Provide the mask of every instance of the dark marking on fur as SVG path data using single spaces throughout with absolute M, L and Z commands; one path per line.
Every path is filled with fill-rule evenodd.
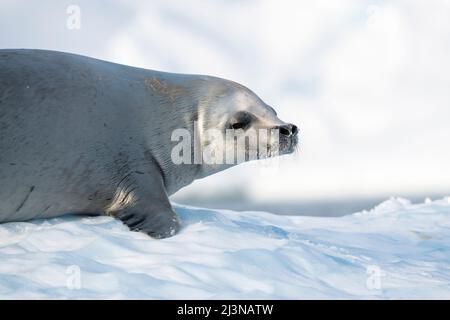
M 23 200 L 17 208 L 15 212 L 18 212 L 24 205 L 28 199 L 30 195 L 33 191 L 35 187 L 34 185 L 30 187 L 30 189 L 26 195 Z
M 47 210 L 53 205 L 49 205 L 45 207 L 45 209 L 40 213 L 42 214 L 46 212 L 47 212 Z

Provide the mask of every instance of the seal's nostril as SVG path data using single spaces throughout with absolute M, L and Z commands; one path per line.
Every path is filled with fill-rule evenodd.
M 292 124 L 287 124 L 289 125 L 283 125 L 278 127 L 280 135 L 281 134 L 287 136 L 296 135 L 298 131 L 298 127 Z
M 291 132 L 287 126 L 280 126 L 279 129 L 280 134 L 288 136 L 292 133 Z
M 297 126 L 296 125 L 292 125 L 292 129 L 291 130 L 293 135 L 297 134 L 298 130 Z

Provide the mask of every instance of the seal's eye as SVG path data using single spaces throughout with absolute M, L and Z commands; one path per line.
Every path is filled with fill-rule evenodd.
M 236 130 L 239 129 L 243 129 L 245 126 L 245 124 L 241 123 L 234 123 L 233 125 L 232 123 L 232 128 Z
M 253 121 L 253 116 L 247 112 L 242 111 L 237 113 L 236 113 L 233 118 L 230 122 L 230 126 L 231 128 L 236 130 L 240 129 L 244 129 L 248 128 L 251 123 L 252 119 Z

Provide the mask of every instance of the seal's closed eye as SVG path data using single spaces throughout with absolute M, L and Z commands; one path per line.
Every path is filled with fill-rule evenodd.
M 239 129 L 243 129 L 245 126 L 245 124 L 243 123 L 235 123 L 231 125 L 232 128 L 236 130 Z
M 249 113 L 244 111 L 240 111 L 234 115 L 232 121 L 231 119 L 230 126 L 231 128 L 236 130 L 241 129 L 247 129 L 250 125 L 253 119 L 253 116 Z

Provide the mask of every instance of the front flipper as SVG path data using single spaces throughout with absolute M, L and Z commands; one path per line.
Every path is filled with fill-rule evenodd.
M 154 238 L 160 239 L 175 235 L 180 230 L 180 223 L 174 211 L 170 208 L 154 208 L 146 210 L 131 206 L 120 210 L 115 213 L 114 216 L 119 219 L 133 231 L 141 231 Z
M 140 231 L 145 233 L 154 238 L 160 239 L 175 235 L 180 230 L 180 223 L 176 214 L 172 208 L 165 189 L 162 177 L 158 174 L 152 172 L 147 174 L 140 171 L 136 171 L 125 176 L 119 184 L 118 190 L 114 199 L 110 207 L 108 208 L 107 213 L 119 219 L 133 231 Z

